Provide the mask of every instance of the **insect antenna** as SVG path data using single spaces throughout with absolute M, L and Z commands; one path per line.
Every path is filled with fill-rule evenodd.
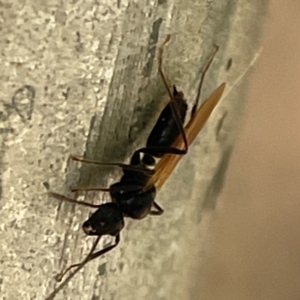
M 68 202 L 80 205 L 95 208 L 97 208 L 101 205 L 97 204 L 93 204 L 88 202 L 76 200 L 77 199 L 70 198 L 60 194 L 53 192 L 49 192 L 49 194 L 50 196 L 59 200 Z M 109 190 L 108 188 L 107 190 Z
M 71 155 L 70 158 L 71 159 L 75 161 L 82 162 L 82 163 L 99 165 L 108 166 L 117 166 L 123 169 L 124 170 L 135 171 L 140 172 L 151 175 L 155 172 L 152 170 L 147 169 L 144 167 L 142 167 L 134 165 L 119 163 L 105 163 L 94 160 L 87 159 L 77 156 Z
M 215 43 L 214 45 L 214 49 L 206 65 L 202 71 L 201 72 L 201 76 L 197 91 L 197 94 L 194 106 L 193 107 L 191 113 L 191 118 L 193 118 L 196 112 L 198 107 L 201 94 L 201 92 L 205 76 L 215 56 L 219 49 L 219 45 L 218 47 Z
M 171 37 L 170 33 L 166 38 L 162 45 L 161 45 L 159 49 L 158 62 L 158 70 L 160 74 L 166 89 L 168 93 L 171 100 L 170 103 L 174 118 L 177 125 L 183 138 L 184 142 L 185 149 L 185 153 L 187 153 L 188 149 L 188 143 L 183 126 L 182 125 L 176 106 L 176 101 L 170 89 L 166 80 L 166 78 L 162 69 L 162 63 L 163 59 L 162 59 L 164 48 L 165 45 L 170 41 Z M 181 95 L 183 98 L 183 93 L 179 92 Z M 176 89 L 175 85 L 173 89 Z

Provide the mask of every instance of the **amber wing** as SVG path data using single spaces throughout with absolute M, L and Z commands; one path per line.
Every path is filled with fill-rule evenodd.
M 190 146 L 198 134 L 202 129 L 206 122 L 209 117 L 222 96 L 223 92 L 225 88 L 225 83 L 222 83 L 199 108 L 194 116 L 188 123 L 184 129 L 187 137 L 188 143 Z M 154 175 L 150 178 L 143 190 L 147 190 L 151 186 L 155 185 L 156 189 L 160 190 L 163 185 L 173 171 L 176 166 L 180 160 L 182 156 L 181 155 L 165 154 L 156 166 Z M 183 149 L 184 145 L 183 139 L 180 134 L 172 145 L 172 147 L 175 147 L 179 149 Z

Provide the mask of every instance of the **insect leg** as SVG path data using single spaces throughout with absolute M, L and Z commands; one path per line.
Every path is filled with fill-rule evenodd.
M 61 281 L 65 274 L 71 270 L 73 268 L 77 267 L 81 267 L 86 264 L 89 260 L 89 258 L 93 253 L 100 240 L 101 236 L 98 236 L 93 245 L 89 253 L 86 257 L 81 263 L 73 264 L 68 267 L 64 269 L 56 276 L 56 280 L 59 281 Z M 103 250 L 105 250 L 104 248 Z
M 171 35 L 167 35 L 167 36 L 164 42 L 160 47 L 159 49 L 158 64 L 158 70 L 160 74 L 166 89 L 169 95 L 170 99 L 171 99 L 170 104 L 175 121 L 181 134 L 182 135 L 185 147 L 185 150 L 183 154 L 186 154 L 188 151 L 188 143 L 186 135 L 184 130 L 183 125 L 180 120 L 180 119 L 176 106 L 176 100 L 170 89 L 166 80 L 166 78 L 162 69 L 162 65 L 163 59 L 162 59 L 164 48 L 164 47 L 169 41 L 171 37 Z M 179 92 L 181 97 L 183 97 L 183 93 Z M 174 91 L 175 92 L 176 91 L 176 87 L 174 86 L 173 85 Z
M 153 170 L 149 170 L 143 167 L 142 167 L 135 165 L 119 163 L 104 163 L 94 160 L 85 159 L 77 156 L 70 156 L 71 159 L 77 161 L 90 164 L 100 165 L 113 166 L 117 166 L 125 170 L 142 172 L 146 174 L 152 175 L 153 174 Z
M 123 185 L 115 186 L 115 184 L 110 188 L 106 188 L 108 189 L 103 188 L 93 187 L 76 187 L 71 189 L 72 192 L 83 191 L 98 191 L 111 192 L 112 190 L 116 192 L 122 191 L 125 192 L 139 190 L 143 188 L 143 186 L 137 185 Z
M 94 208 L 97 208 L 101 205 L 98 205 L 83 201 L 79 201 L 75 199 L 67 197 L 63 195 L 57 193 L 51 192 L 49 192 L 49 194 L 50 196 L 62 201 L 72 202 L 71 203 L 77 204 Z
M 159 206 L 161 205 L 158 205 L 154 200 L 153 205 L 156 210 L 152 210 L 150 211 L 150 215 L 154 215 L 158 216 L 163 214 L 164 210 Z
M 94 187 L 72 187 L 70 190 L 72 191 L 70 192 L 86 191 L 95 191 L 110 192 L 110 188 L 106 188 Z
M 71 270 L 72 269 L 78 267 L 82 267 L 88 263 L 96 258 L 101 256 L 110 251 L 118 245 L 120 241 L 120 234 L 117 234 L 115 238 L 115 243 L 112 245 L 105 248 L 94 253 L 94 251 L 101 237 L 97 237 L 96 241 L 95 241 L 91 250 L 84 260 L 82 262 L 70 265 L 70 266 L 60 272 L 56 277 L 57 281 L 61 281 L 65 274 Z
M 114 244 L 103 249 L 98 251 L 99 252 L 92 253 L 88 258 L 87 262 L 91 261 L 101 256 L 115 248 L 119 243 L 120 241 L 120 234 L 117 234 L 115 238 L 115 242 Z
M 211 64 L 215 56 L 219 49 L 219 46 L 218 46 L 214 44 L 214 48 L 211 54 L 207 63 L 204 68 L 201 72 L 201 76 L 197 91 L 197 95 L 191 113 L 191 118 L 193 118 L 196 112 L 198 107 L 201 94 L 202 86 L 204 81 L 205 75 Z
M 123 191 L 123 192 L 139 190 L 143 187 L 139 185 L 127 185 L 121 184 L 117 187 L 114 183 L 110 188 L 90 187 L 74 187 L 70 190 L 73 192 L 82 191 L 94 191 L 113 192 L 117 192 Z M 123 171 L 136 172 L 140 172 L 144 173 L 148 175 L 152 175 L 154 174 L 154 170 L 150 170 L 146 169 L 143 165 L 139 165 L 141 164 L 140 157 L 140 153 L 137 151 L 135 151 L 131 158 L 130 165 L 126 165 L 126 168 L 122 167 Z M 74 158 L 79 161 L 86 162 L 86 161 L 87 160 L 76 157 Z M 95 161 L 88 160 L 88 162 L 93 163 L 95 163 Z M 95 164 L 98 164 L 97 160 Z M 101 164 L 103 163 L 98 163 Z M 122 164 L 117 164 L 120 165 Z

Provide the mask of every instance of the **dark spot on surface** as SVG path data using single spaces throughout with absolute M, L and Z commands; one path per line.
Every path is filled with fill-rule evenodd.
M 226 69 L 228 72 L 230 68 L 231 68 L 233 60 L 232 59 L 231 57 L 230 59 L 228 59 L 226 67 Z
M 82 52 L 84 47 L 83 43 L 81 41 L 81 36 L 79 31 L 76 32 L 77 39 L 77 43 L 75 47 L 76 51 L 78 52 Z
M 26 267 L 24 263 L 21 265 L 21 269 L 25 270 L 23 271 L 31 272 L 32 270 L 32 268 L 30 267 Z
M 158 5 L 163 5 L 163 4 L 167 3 L 167 0 L 158 0 Z
M 23 63 L 21 62 L 10 62 L 10 64 L 15 66 L 15 67 L 19 68 L 23 66 Z
M 222 158 L 215 170 L 215 173 L 210 185 L 205 196 L 205 200 L 203 204 L 201 209 L 198 209 L 199 214 L 198 217 L 198 222 L 200 222 L 202 213 L 202 210 L 214 210 L 219 196 L 223 188 L 225 181 L 225 177 L 228 167 L 232 152 L 233 148 L 232 144 L 224 150 Z
M 101 264 L 98 268 L 98 273 L 101 277 L 102 276 L 106 274 L 106 268 L 107 270 L 106 265 L 106 263 Z
M 20 117 L 23 122 L 30 120 L 33 112 L 35 95 L 35 89 L 34 87 L 29 85 L 25 85 L 17 90 L 14 95 L 12 99 L 12 106 L 16 111 Z
M 8 120 L 8 119 L 13 111 L 14 110 L 13 106 L 7 103 L 3 103 L 2 111 L 0 111 L 0 122 L 4 122 L 4 121 Z
M 122 272 L 123 269 L 125 264 L 123 263 L 125 262 L 120 262 L 119 265 L 119 270 Z
M 2 183 L 2 179 L 0 176 L 0 200 L 2 197 L 3 192 Z M 1 175 L 2 175 L 2 174 L 1 173 Z
M 163 21 L 162 18 L 160 18 L 153 22 L 152 29 L 149 39 L 148 44 L 148 51 L 147 51 L 150 56 L 146 64 L 143 69 L 143 74 L 145 77 L 149 77 L 151 73 L 155 56 L 156 54 L 156 48 L 158 40 L 159 35 L 159 31 L 162 21 Z
M 43 182 L 44 187 L 48 190 L 50 189 L 50 184 L 47 182 Z
M 219 141 L 220 141 L 221 137 L 220 139 L 220 132 L 224 124 L 224 121 L 228 113 L 228 111 L 225 111 L 225 112 L 221 117 L 218 122 L 216 129 L 216 140 Z
M 66 92 L 62 92 L 63 97 L 67 100 L 69 95 L 70 89 L 70 87 L 67 87 Z
M 13 133 L 14 133 L 14 129 L 12 128 L 0 128 L 0 134 Z

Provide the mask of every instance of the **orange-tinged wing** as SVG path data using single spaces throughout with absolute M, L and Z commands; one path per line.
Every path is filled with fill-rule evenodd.
M 188 143 L 190 146 L 198 134 L 202 129 L 215 107 L 218 103 L 222 95 L 225 88 L 225 83 L 222 83 L 198 109 L 195 115 L 188 123 L 184 129 L 187 137 Z M 155 185 L 156 189 L 160 190 L 163 185 L 175 168 L 182 156 L 183 155 L 165 154 L 156 166 L 154 175 L 150 178 L 143 190 L 147 190 L 151 186 Z M 182 149 L 184 146 L 182 135 L 179 135 L 175 141 L 171 146 L 180 149 Z

